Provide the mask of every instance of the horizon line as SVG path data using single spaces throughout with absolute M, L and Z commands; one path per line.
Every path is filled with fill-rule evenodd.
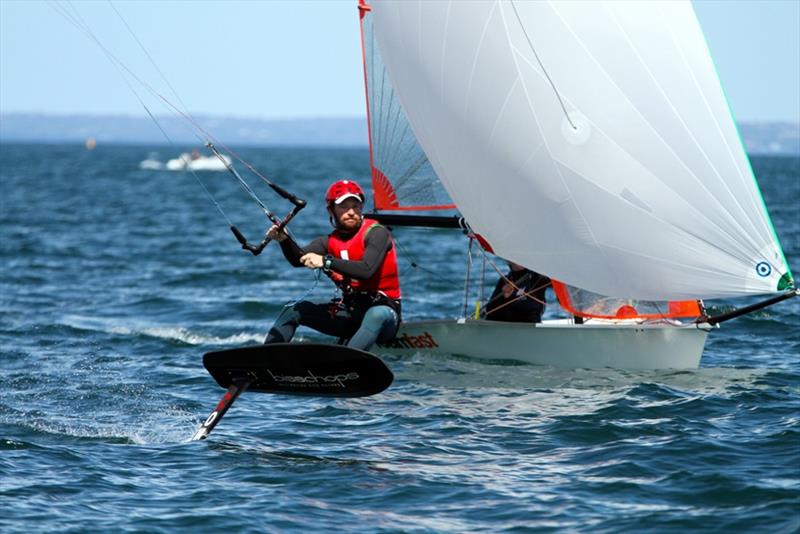
M 362 115 L 317 115 L 282 117 L 270 117 L 251 115 L 223 114 L 213 114 L 199 113 L 190 115 L 196 117 L 226 119 L 276 121 L 323 120 L 353 120 L 366 121 L 366 114 Z M 147 114 L 138 115 L 121 112 L 103 112 L 99 113 L 87 112 L 14 111 L 6 111 L 0 110 L 0 116 L 22 115 L 66 118 L 71 117 L 112 118 L 151 119 Z M 765 119 L 733 119 L 738 123 L 783 123 L 795 125 L 800 125 L 800 121 L 792 118 L 769 118 Z M 173 114 L 154 114 L 154 117 L 162 119 L 173 119 L 184 120 L 183 116 Z

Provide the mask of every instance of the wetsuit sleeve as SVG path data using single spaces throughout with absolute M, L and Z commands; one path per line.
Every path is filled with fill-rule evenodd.
M 498 281 L 486 305 L 486 313 L 489 314 L 507 299 L 503 298 L 501 292 L 503 287 L 506 281 L 501 277 Z
M 520 276 L 511 272 L 505 276 L 520 288 L 507 298 L 502 295 L 501 291 L 506 282 L 502 277 L 498 282 L 496 288 L 486 306 L 486 319 L 515 322 L 539 322 L 544 309 L 544 303 L 547 278 L 532 272 L 528 272 Z
M 280 243 L 281 249 L 285 257 L 293 267 L 301 267 L 304 265 L 300 261 L 300 257 L 307 253 L 312 252 L 322 255 L 327 254 L 327 236 L 322 236 L 317 238 L 307 245 L 302 248 L 291 238 L 285 240 Z
M 386 254 L 390 249 L 392 245 L 390 232 L 387 228 L 375 225 L 370 229 L 365 238 L 365 250 L 362 259 L 357 261 L 351 261 L 338 258 L 334 258 L 331 264 L 331 269 L 336 272 L 346 277 L 361 280 L 366 280 L 373 276 L 381 266 Z

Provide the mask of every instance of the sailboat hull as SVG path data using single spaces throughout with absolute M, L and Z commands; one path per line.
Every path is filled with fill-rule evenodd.
M 380 346 L 379 352 L 407 355 L 416 353 L 453 354 L 483 359 L 520 361 L 535 364 L 574 368 L 662 369 L 675 368 L 698 368 L 710 326 L 689 325 L 679 326 L 663 324 L 628 324 L 616 322 L 602 322 L 577 325 L 569 321 L 547 321 L 537 324 L 509 323 L 480 320 L 432 320 L 403 323 L 396 337 L 392 342 Z

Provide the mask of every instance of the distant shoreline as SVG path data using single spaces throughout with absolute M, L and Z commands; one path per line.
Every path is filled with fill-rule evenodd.
M 23 113 L 0 113 L 0 144 L 82 144 L 91 138 L 99 145 L 170 146 L 170 142 L 176 145 L 193 147 L 202 143 L 186 126 L 183 120 L 175 117 L 158 117 L 159 123 L 169 137 L 169 142 L 149 117 L 113 115 L 66 115 Z M 332 148 L 364 148 L 368 146 L 367 126 L 365 117 L 274 119 L 256 119 L 235 117 L 196 116 L 195 121 L 225 144 L 246 147 L 309 147 Z M 747 152 L 752 155 L 800 156 L 800 123 L 763 121 L 737 123 Z
M 361 145 L 346 145 L 324 144 L 317 145 L 305 144 L 265 144 L 229 143 L 224 143 L 234 149 L 255 149 L 259 148 L 274 149 L 329 150 L 342 150 L 365 151 L 369 148 L 367 144 Z M 171 150 L 184 152 L 197 148 L 202 149 L 200 143 L 187 143 L 183 142 L 172 145 L 165 141 L 160 142 L 107 141 L 109 142 L 96 142 L 96 146 L 92 149 L 105 147 L 126 148 L 141 148 L 167 152 Z M 11 147 L 17 146 L 22 147 L 77 147 L 85 149 L 86 141 L 70 140 L 11 140 L 0 138 L 0 146 Z M 794 154 L 786 154 L 785 157 L 794 157 Z
M 122 116 L 61 115 L 10 113 L 0 115 L 0 143 L 19 142 L 66 142 L 83 143 L 89 138 L 95 139 L 98 144 L 171 145 L 169 144 L 196 146 L 203 143 L 183 119 L 172 117 L 158 117 L 158 126 L 148 117 Z M 196 122 L 222 143 L 240 146 L 323 146 L 364 147 L 368 146 L 366 121 L 363 117 L 315 118 L 272 120 L 225 117 L 195 116 Z M 169 139 L 159 130 L 159 126 L 165 131 Z

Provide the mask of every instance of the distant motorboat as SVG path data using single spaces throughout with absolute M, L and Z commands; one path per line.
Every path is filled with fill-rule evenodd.
M 166 170 L 177 171 L 187 170 L 198 171 L 225 171 L 228 165 L 232 164 L 230 158 L 226 156 L 219 157 L 215 156 L 204 156 L 197 151 L 190 153 L 183 153 L 177 158 L 168 160 L 164 167 Z
M 143 160 L 139 164 L 139 168 L 143 170 L 161 170 L 165 167 L 163 163 L 157 159 L 158 153 L 152 152 L 148 154 L 147 159 Z

